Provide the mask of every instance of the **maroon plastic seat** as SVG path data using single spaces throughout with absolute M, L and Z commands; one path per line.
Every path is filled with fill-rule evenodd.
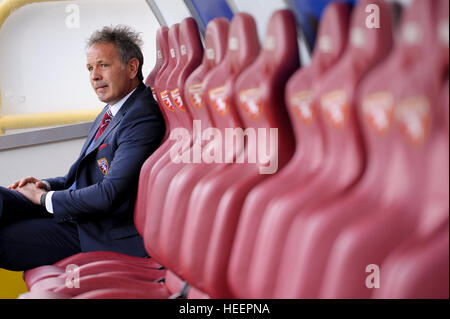
M 368 265 L 381 266 L 386 257 L 416 235 L 417 231 L 422 232 L 432 224 L 439 224 L 443 217 L 448 215 L 448 209 L 434 191 L 445 183 L 441 175 L 431 174 L 433 164 L 442 162 L 442 142 L 437 108 L 439 91 L 442 81 L 441 76 L 443 69 L 448 69 L 448 60 L 444 65 L 436 45 L 436 2 L 415 1 L 402 25 L 400 46 L 408 43 L 413 45 L 415 50 L 405 53 L 411 58 L 409 68 L 401 70 L 403 74 L 402 81 L 399 81 L 395 101 L 392 136 L 392 156 L 383 173 L 388 177 L 380 195 L 377 204 L 370 208 L 358 218 L 343 225 L 330 253 L 320 296 L 327 298 L 365 298 L 370 296 L 373 289 L 368 289 L 364 281 L 369 274 L 360 271 Z M 416 17 L 411 24 L 411 15 Z M 339 287 L 345 282 L 345 287 Z M 431 186 L 436 183 L 440 186 Z
M 162 28 L 161 36 L 159 41 L 163 57 L 166 61 L 155 79 L 154 86 L 155 95 L 166 120 L 166 130 L 167 134 L 180 125 L 178 119 L 173 110 L 169 109 L 166 105 L 172 105 L 169 97 L 164 102 L 161 98 L 161 92 L 167 92 L 167 82 L 169 77 L 176 65 L 176 57 L 171 55 L 171 52 L 175 52 L 175 48 L 178 44 L 176 42 L 179 24 L 175 24 L 168 30 Z M 135 207 L 135 224 L 140 234 L 143 235 L 145 230 L 141 228 L 141 225 L 145 225 L 147 198 L 148 187 L 153 186 L 147 182 L 149 178 L 152 169 L 167 152 L 174 142 L 167 138 L 158 148 L 144 163 L 141 169 L 138 189 Z M 169 42 L 169 32 L 171 40 Z
M 402 251 L 397 251 L 395 255 L 389 256 L 382 266 L 383 270 L 379 289 L 374 290 L 372 297 L 379 299 L 386 299 L 390 298 L 397 299 L 449 299 L 449 227 L 448 222 L 443 228 L 420 240 L 416 240 L 407 247 L 402 247 Z
M 426 176 L 421 188 L 424 195 L 418 218 L 417 227 L 412 233 L 408 234 L 407 240 L 393 250 L 382 264 L 383 274 L 381 278 L 380 288 L 373 292 L 373 298 L 448 298 L 449 294 L 448 278 L 449 274 L 448 250 L 449 182 L 449 166 L 448 109 L 449 102 L 448 95 L 448 79 L 437 95 L 442 76 L 448 76 L 448 40 L 441 36 L 441 26 L 448 24 L 448 1 L 440 1 L 436 7 L 434 36 L 437 36 L 437 45 L 432 50 L 432 54 L 427 52 L 427 63 L 419 62 L 416 67 L 415 75 L 433 86 L 437 97 L 435 103 L 441 107 L 433 108 L 434 116 L 432 134 L 430 134 L 430 146 L 427 150 L 424 168 Z
M 117 262 L 116 260 L 104 260 L 89 263 L 78 267 L 78 275 L 82 278 L 87 276 L 102 275 L 102 276 L 109 275 L 113 273 L 121 272 L 121 276 L 128 278 L 141 278 L 149 282 L 157 280 L 165 276 L 165 270 L 158 270 L 141 263 L 133 264 L 131 262 L 126 264 Z M 36 282 L 32 285 L 28 287 L 30 291 L 45 290 L 52 291 L 65 284 L 69 274 L 65 272 L 65 267 L 59 276 L 55 276 L 44 278 Z
M 228 47 L 226 55 L 221 63 L 207 74 L 202 84 L 205 104 L 208 109 L 215 127 L 221 134 L 225 134 L 225 128 L 240 127 L 239 118 L 233 103 L 233 89 L 236 78 L 256 57 L 259 51 L 259 46 L 255 22 L 249 14 L 240 13 L 235 16 L 231 22 L 227 38 L 223 38 L 223 48 Z M 187 209 L 193 188 L 203 177 L 228 165 L 224 163 L 196 163 L 185 165 L 173 178 L 168 191 L 171 196 L 167 197 L 160 227 L 161 231 L 159 243 L 159 248 L 165 257 L 164 261 L 170 269 L 178 274 L 182 274 L 180 266 L 179 253 L 184 230 L 184 225 L 187 213 Z M 213 105 L 213 99 L 218 99 L 217 91 L 220 91 L 220 99 L 226 106 L 227 112 L 221 114 Z M 213 142 L 198 141 L 205 153 L 209 147 L 214 147 Z M 229 154 L 223 154 L 232 160 L 234 156 L 234 151 Z M 201 122 L 202 129 L 209 128 Z
M 265 45 L 255 62 L 243 71 L 236 81 L 234 96 L 237 111 L 241 120 L 242 129 L 254 130 L 261 129 L 267 133 L 267 145 L 270 137 L 275 137 L 269 128 L 277 129 L 279 146 L 278 161 L 274 156 L 270 158 L 268 167 L 259 163 L 250 162 L 249 158 L 256 149 L 256 141 L 247 142 L 243 151 L 245 163 L 234 163 L 221 170 L 216 171 L 201 179 L 194 189 L 190 198 L 180 256 L 183 276 L 192 286 L 208 293 L 213 297 L 230 297 L 231 293 L 226 280 L 227 268 L 233 240 L 243 200 L 252 187 L 269 175 L 260 173 L 272 168 L 275 170 L 284 166 L 293 153 L 293 136 L 284 104 L 284 88 L 288 78 L 299 66 L 295 22 L 291 12 L 286 10 L 274 12 L 269 22 L 265 39 Z M 226 120 L 225 116 L 233 108 L 232 107 L 215 109 L 217 119 L 221 122 Z M 273 152 L 275 146 L 270 143 Z M 216 126 L 222 125 L 216 122 Z
M 412 48 L 398 45 L 396 50 L 379 66 L 370 73 L 363 82 L 359 90 L 356 106 L 359 111 L 359 121 L 365 141 L 367 162 L 363 177 L 359 183 L 344 197 L 337 201 L 314 208 L 297 219 L 289 231 L 289 235 L 283 256 L 282 266 L 275 294 L 280 297 L 303 298 L 314 298 L 318 296 L 329 253 L 339 233 L 346 224 L 362 216 L 368 211 L 379 204 L 383 192 L 390 182 L 390 177 L 386 172 L 386 168 L 392 160 L 393 141 L 392 136 L 392 126 L 394 105 L 401 88 L 399 84 L 404 80 L 404 73 L 411 65 L 411 59 L 407 57 Z M 293 276 L 287 275 L 292 268 L 296 270 Z
M 165 198 L 164 209 L 164 213 L 161 220 L 160 229 L 160 236 L 158 242 L 158 249 L 163 254 L 164 261 L 171 270 L 176 273 L 180 274 L 179 259 L 179 253 L 184 226 L 185 214 L 191 192 L 197 180 L 192 174 L 186 179 L 186 173 L 203 168 L 203 175 L 210 171 L 211 167 L 198 163 L 181 165 L 172 171 L 170 184 L 167 193 L 171 195 Z M 240 14 L 234 19 L 229 31 L 229 24 L 227 20 L 223 18 L 217 19 L 215 28 L 211 28 L 206 35 L 207 40 L 213 38 L 220 41 L 214 51 L 206 51 L 206 56 L 212 57 L 214 56 L 219 64 L 212 69 L 204 78 L 202 83 L 202 87 L 204 106 L 198 111 L 202 111 L 210 115 L 209 123 L 203 124 L 202 118 L 198 119 L 202 129 L 206 129 L 215 123 L 215 117 L 210 107 L 208 96 L 208 89 L 211 79 L 215 79 L 219 73 L 224 77 L 231 72 L 223 66 L 230 64 L 231 54 L 226 53 L 228 38 L 237 32 L 236 25 L 240 25 L 238 21 L 244 20 Z M 208 144 L 201 140 L 202 131 L 195 135 L 199 138 L 194 142 L 204 148 Z M 194 146 L 190 151 L 195 152 Z M 232 116 L 230 120 L 235 120 Z M 197 109 L 197 105 L 193 106 Z
M 349 8 L 345 3 L 333 3 L 326 8 L 318 32 L 318 44 L 316 48 L 310 66 L 299 69 L 290 79 L 286 88 L 286 101 L 296 139 L 296 146 L 295 153 L 287 165 L 277 174 L 268 178 L 253 189 L 246 198 L 243 206 L 236 239 L 233 248 L 233 256 L 230 262 L 229 277 L 229 282 L 237 296 L 247 296 L 246 286 L 241 284 L 248 278 L 248 270 L 252 256 L 249 252 L 253 251 L 254 239 L 261 220 L 263 211 L 269 202 L 275 195 L 284 193 L 305 176 L 316 170 L 322 159 L 322 135 L 320 127 L 315 114 L 319 111 L 314 108 L 313 100 L 314 92 L 314 85 L 339 58 L 344 50 L 348 30 Z
M 286 242 L 288 232 L 295 219 L 307 212 L 311 206 L 326 203 L 341 197 L 353 186 L 357 183 L 364 169 L 364 154 L 356 118 L 355 102 L 356 88 L 365 74 L 389 52 L 392 42 L 391 15 L 388 5 L 380 1 L 359 1 L 352 14 L 348 46 L 343 56 L 334 67 L 319 81 L 317 89 L 318 117 L 322 117 L 324 136 L 324 154 L 322 162 L 316 172 L 302 180 L 288 192 L 274 198 L 266 209 L 255 239 L 256 244 L 252 256 L 248 279 L 243 285 L 248 285 L 249 297 L 269 298 L 273 296 L 283 252 Z M 366 27 L 366 7 L 370 4 L 377 4 L 380 10 L 380 28 L 372 29 Z
M 148 192 L 147 218 L 151 220 L 146 224 L 150 227 L 145 231 L 145 238 L 146 248 L 149 253 L 159 261 L 163 261 L 162 252 L 158 249 L 159 235 L 161 231 L 160 225 L 161 217 L 165 214 L 164 201 L 166 197 L 171 199 L 171 195 L 168 190 L 172 177 L 183 165 L 183 163 L 174 163 L 170 149 L 165 155 L 159 166 L 152 169 L 148 183 L 155 185 L 159 186 Z M 211 68 L 224 51 L 222 47 L 223 42 L 227 34 L 223 34 L 224 26 L 227 33 L 228 23 L 225 19 L 214 19 L 208 25 L 207 31 L 211 32 L 218 37 L 209 38 L 205 52 L 205 56 L 213 52 L 217 55 L 217 58 L 210 59 Z M 188 107 L 184 113 L 191 112 L 196 116 L 207 117 L 203 111 L 198 112 L 194 109 L 191 109 L 192 103 L 185 98 L 183 103 Z M 191 139 L 183 148 L 182 152 L 189 152 L 193 142 Z M 189 117 L 190 123 L 189 128 L 183 127 L 192 137 L 192 117 Z M 219 33 L 213 31 L 220 30 Z
M 167 51 L 167 40 L 169 28 L 166 26 L 161 26 L 158 30 L 156 36 L 156 62 L 154 67 L 150 73 L 147 77 L 145 81 L 146 85 L 151 88 L 154 99 L 157 100 L 157 97 L 155 89 L 155 85 L 156 79 L 161 72 L 166 68 L 168 64 Z M 161 47 L 164 46 L 164 49 Z
M 181 183 L 178 188 L 172 189 L 169 185 L 165 195 L 159 197 L 155 196 L 153 200 L 156 207 L 165 207 L 158 212 L 153 209 L 152 211 L 158 214 L 153 220 L 153 228 L 151 244 L 158 253 L 160 259 L 168 269 L 166 279 L 166 283 L 171 289 L 171 291 L 180 291 L 183 285 L 184 280 L 175 274 L 178 268 L 178 255 L 184 219 L 182 212 L 185 208 L 182 204 L 182 200 L 185 195 Z M 209 23 L 206 30 L 205 39 L 205 52 L 202 63 L 199 68 L 192 73 L 187 80 L 185 86 L 185 100 L 194 120 L 200 121 L 203 128 L 212 127 L 213 123 L 208 109 L 205 104 L 205 100 L 203 86 L 205 77 L 220 63 L 223 61 L 227 46 L 227 39 L 229 24 L 227 19 L 223 18 L 216 18 Z M 187 164 L 180 163 L 166 166 L 161 173 L 166 182 L 170 182 L 175 174 Z M 175 218 L 174 223 L 167 231 L 162 225 L 162 218 L 166 218 L 172 216 Z M 188 148 L 188 152 L 192 151 L 196 144 L 201 142 L 201 131 L 200 135 L 193 135 L 192 148 Z M 174 210 L 168 208 L 166 203 L 172 204 L 176 204 L 181 208 Z M 169 237 L 169 241 L 164 241 L 160 239 L 162 237 Z M 192 295 L 194 289 L 189 289 L 189 295 Z M 193 294 L 199 296 L 200 294 Z
M 186 18 L 180 24 L 176 24 L 171 27 L 170 38 L 167 48 L 168 63 L 166 68 L 161 71 L 155 80 L 155 86 L 157 93 L 158 102 L 166 115 L 170 120 L 169 127 L 165 129 L 168 134 L 178 127 L 191 127 L 191 117 L 185 109 L 184 104 L 186 101 L 181 98 L 177 98 L 177 107 L 170 91 L 183 91 L 186 79 L 199 64 L 203 50 L 195 21 L 191 18 Z M 149 182 L 152 173 L 164 166 L 167 162 L 167 154 L 175 142 L 168 138 L 146 161 L 141 169 L 135 212 L 135 224 L 144 225 L 148 212 L 148 205 L 149 195 L 153 183 Z M 145 230 L 138 229 L 142 236 Z M 165 41 L 160 41 L 163 46 Z M 162 96 L 166 97 L 163 102 Z M 178 36 L 181 31 L 181 38 Z

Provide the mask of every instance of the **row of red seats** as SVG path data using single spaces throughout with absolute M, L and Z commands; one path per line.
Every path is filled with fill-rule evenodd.
M 194 20 L 188 18 L 170 28 L 161 27 L 157 35 L 157 64 L 145 82 L 152 89 L 165 117 L 168 130 L 163 143 L 142 167 L 135 211 L 135 222 L 151 258 L 144 259 L 106 252 L 77 254 L 53 265 L 36 268 L 24 274 L 30 291 L 21 298 L 173 298 L 448 298 L 449 131 L 448 124 L 448 0 L 416 1 L 404 11 L 396 40 L 390 5 L 380 0 L 362 0 L 351 12 L 345 3 L 331 3 L 321 18 L 317 45 L 310 65 L 296 71 L 299 66 L 295 20 L 289 10 L 276 11 L 270 20 L 263 47 L 259 46 L 255 22 L 249 14 L 238 13 L 230 23 L 224 18 L 213 19 L 207 26 L 204 50 Z M 277 161 L 277 174 L 261 174 L 262 165 L 248 161 L 257 146 L 248 142 L 230 152 L 213 141 L 205 141 L 195 131 L 194 120 L 199 120 L 203 129 L 216 127 L 224 137 L 227 128 L 258 129 L 278 128 L 278 158 L 270 158 L 270 165 Z M 180 155 L 191 154 L 199 148 L 205 153 L 221 151 L 229 161 L 224 163 L 175 163 L 171 151 L 177 142 L 169 136 L 178 128 L 185 128 L 194 138 L 184 145 Z M 79 265 L 79 288 L 68 288 L 66 265 Z M 368 28 L 366 6 L 375 4 L 379 9 L 379 28 Z M 244 153 L 244 164 L 235 162 Z

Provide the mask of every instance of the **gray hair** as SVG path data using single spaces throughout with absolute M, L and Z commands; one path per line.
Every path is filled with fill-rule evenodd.
M 125 67 L 132 58 L 137 58 L 139 62 L 139 67 L 137 76 L 140 81 L 143 81 L 142 67 L 144 58 L 140 47 L 143 43 L 138 33 L 128 26 L 123 25 L 119 25 L 114 27 L 104 27 L 100 30 L 95 31 L 87 41 L 87 48 L 89 48 L 93 45 L 99 43 L 113 43 L 116 45 L 122 65 Z

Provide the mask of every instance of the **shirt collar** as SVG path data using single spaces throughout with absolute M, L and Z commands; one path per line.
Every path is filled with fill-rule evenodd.
M 110 105 L 110 110 L 112 114 L 112 116 L 115 116 L 118 112 L 122 106 L 131 95 L 136 89 L 136 88 L 128 94 L 119 101 L 113 105 Z

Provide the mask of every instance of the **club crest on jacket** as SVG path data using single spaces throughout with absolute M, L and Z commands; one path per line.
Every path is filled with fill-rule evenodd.
M 109 167 L 108 162 L 106 158 L 102 158 L 97 160 L 98 166 L 100 170 L 103 175 L 106 175 L 108 172 Z

